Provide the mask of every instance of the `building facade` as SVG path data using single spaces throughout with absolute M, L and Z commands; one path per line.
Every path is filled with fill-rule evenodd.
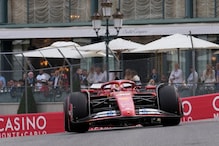
M 72 40 L 82 45 L 88 44 L 93 42 L 100 41 L 96 39 L 96 35 L 91 26 L 91 17 L 95 11 L 100 11 L 100 0 L 15 0 L 0 0 L 0 46 L 1 52 L 16 52 L 39 48 L 47 46 L 53 42 L 59 40 Z M 219 43 L 219 0 L 112 0 L 113 4 L 113 11 L 119 9 L 124 15 L 124 21 L 122 29 L 120 30 L 119 37 L 145 44 L 161 37 L 177 33 L 186 34 L 190 32 L 195 36 L 215 43 Z M 168 75 L 172 69 L 172 65 L 176 62 L 177 55 L 176 51 L 172 51 L 154 56 L 154 54 L 143 55 L 141 54 L 125 54 L 123 58 L 127 60 L 123 67 L 126 68 L 131 67 L 138 71 L 142 78 L 147 82 L 146 77 L 154 67 L 158 69 L 161 74 Z M 215 50 L 196 50 L 196 69 L 200 75 L 205 68 L 208 63 L 215 65 L 217 61 L 217 55 L 213 55 Z M 184 72 L 185 79 L 189 73 L 189 68 L 192 64 L 192 56 L 191 51 L 180 51 L 180 66 Z M 1 70 L 13 70 L 16 65 L 12 67 L 7 65 L 7 61 L 1 54 Z M 142 59 L 139 64 L 144 67 L 140 68 L 136 68 L 135 63 L 131 66 L 130 59 L 135 59 L 140 58 Z M 112 26 L 110 26 L 110 34 L 114 35 L 116 32 Z M 12 72 L 9 74 L 5 74 L 6 78 L 13 76 L 19 78 Z M 104 27 L 100 31 L 100 35 L 104 35 L 105 31 Z M 12 57 L 10 62 L 15 62 Z

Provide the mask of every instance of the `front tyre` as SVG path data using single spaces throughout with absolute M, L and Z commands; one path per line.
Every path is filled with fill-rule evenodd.
M 167 126 L 174 126 L 179 124 L 180 122 L 181 116 L 181 112 L 180 108 L 179 101 L 176 90 L 174 86 L 161 86 L 158 90 L 158 94 L 160 110 L 170 113 L 178 115 L 177 117 L 167 117 L 161 118 L 161 121 L 162 125 Z
M 66 131 L 73 132 L 80 132 L 80 133 L 88 131 L 89 127 L 89 123 L 85 122 L 77 122 L 77 120 L 79 120 L 88 116 L 89 116 L 88 101 L 87 95 L 84 93 L 78 92 L 74 92 L 69 95 L 69 96 L 66 100 L 67 107 L 63 106 L 65 107 L 65 115 L 68 115 L 66 116 L 65 117 L 65 127 Z M 70 115 L 69 115 L 69 112 L 71 112 Z M 70 116 L 71 115 L 72 115 L 72 119 Z
M 69 113 L 69 97 L 67 97 L 64 102 L 64 117 L 65 131 L 69 132 L 73 131 L 70 129 L 70 119 L 68 111 Z

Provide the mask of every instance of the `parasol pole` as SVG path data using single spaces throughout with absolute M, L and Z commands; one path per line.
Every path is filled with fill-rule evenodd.
M 192 53 L 192 62 L 193 76 L 193 81 L 192 94 L 194 97 L 195 93 L 195 52 L 192 38 L 191 31 L 189 31 L 190 41 L 191 39 Z
M 177 62 L 180 66 L 180 50 L 181 49 L 177 48 Z

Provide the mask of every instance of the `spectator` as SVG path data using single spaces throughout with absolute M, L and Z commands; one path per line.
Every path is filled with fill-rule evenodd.
M 109 81 L 111 81 L 115 79 L 115 74 L 113 72 L 109 72 L 108 75 L 109 75 L 108 78 L 109 77 L 107 81 L 107 74 L 106 66 L 104 66 L 104 72 L 103 70 L 104 78 L 104 82 Z M 108 69 L 108 71 L 109 71 L 109 70 Z
M 36 77 L 36 90 L 39 91 L 41 89 L 42 85 L 42 79 L 44 78 L 43 75 L 43 70 L 39 70 L 39 73 Z
M 81 91 L 81 82 L 82 80 L 81 79 L 82 69 L 78 68 L 73 76 L 73 88 L 72 86 L 73 92 L 77 92 Z
M 105 82 L 104 78 L 104 74 L 101 72 L 101 68 L 100 67 L 96 67 L 95 70 L 94 79 L 94 83 L 101 83 Z
M 132 75 L 132 70 L 130 69 L 126 69 L 125 72 L 124 79 L 127 80 L 132 80 L 133 76 Z
M 162 74 L 160 79 L 160 83 L 168 83 L 167 77 L 163 74 Z
M 51 74 L 49 81 L 49 85 L 52 85 L 52 88 L 56 88 L 60 87 L 60 80 L 61 82 L 60 71 L 58 70 L 54 70 L 56 71 L 52 71 Z
M 0 91 L 3 92 L 4 92 L 4 88 L 3 81 L 0 80 Z
M 192 66 L 190 69 L 190 74 L 187 79 L 187 86 L 190 90 L 192 94 L 194 90 L 195 93 L 197 87 L 198 79 L 198 74 L 194 68 Z
M 88 83 L 87 78 L 88 74 L 86 69 L 83 69 L 82 71 L 81 78 L 82 82 L 81 80 L 81 85 L 85 87 L 89 86 L 88 85 Z
M 51 87 L 55 86 L 54 85 L 55 77 L 55 70 L 52 70 L 50 73 L 50 77 L 48 81 L 48 85 Z
M 215 75 L 215 71 L 213 70 L 211 65 L 209 64 L 207 64 L 206 68 L 203 72 L 201 79 L 202 82 L 205 83 L 205 87 L 207 87 L 209 89 L 214 90 L 215 85 L 214 85 L 216 81 Z
M 5 88 L 6 86 L 6 80 L 4 76 L 0 75 L 1 88 Z
M 169 83 L 175 85 L 178 89 L 182 87 L 183 83 L 183 73 L 179 66 L 180 65 L 176 63 L 174 66 L 174 68 L 171 72 L 171 73 L 169 77 Z
M 48 81 L 50 77 L 50 75 L 46 73 L 43 73 L 45 72 L 41 69 L 40 68 L 39 73 L 36 78 L 36 90 L 39 91 L 40 91 L 43 86 L 45 86 L 43 87 L 47 86 Z
M 13 98 L 17 96 L 17 88 L 16 81 L 12 79 L 8 81 L 7 85 L 8 89 L 7 92 L 10 92 L 11 97 Z
M 25 85 L 25 82 L 23 78 L 21 79 L 19 79 L 16 85 L 17 88 L 16 89 L 17 92 L 22 93 L 23 93 Z
M 8 81 L 7 84 L 8 92 L 9 92 L 14 89 L 12 88 L 15 88 L 16 84 L 15 86 L 15 81 L 12 79 Z
M 92 84 L 95 82 L 95 68 L 93 67 L 91 67 L 87 77 L 87 80 L 90 86 Z
M 44 80 L 46 80 L 46 82 L 49 80 L 50 76 L 48 73 L 44 72 L 43 71 L 44 78 L 45 76 Z
M 17 87 L 25 88 L 24 87 L 25 83 L 23 79 L 19 79 L 18 82 Z
M 59 70 L 60 76 L 61 77 L 59 81 L 60 82 L 60 86 L 65 90 L 68 91 L 69 89 L 69 79 L 67 71 L 69 69 L 65 67 L 61 67 Z
M 155 68 L 153 68 L 150 76 L 150 79 L 153 79 L 155 82 L 156 83 L 160 82 L 159 81 L 159 76 Z
M 147 85 L 150 86 L 154 86 L 156 84 L 154 80 L 155 79 L 150 79 Z
M 27 85 L 33 87 L 35 85 L 35 81 L 34 74 L 31 70 L 30 72 L 28 72 L 27 76 L 26 80 L 27 78 Z
M 60 90 L 62 86 L 61 81 L 60 71 L 58 70 L 52 70 L 50 74 L 50 79 L 48 81 L 48 92 L 43 95 L 47 95 L 46 96 L 50 94 L 51 96 L 51 94 L 56 97 L 60 97 L 62 92 L 60 91 L 62 90 Z
M 132 70 L 131 73 L 132 79 L 130 79 L 136 83 L 136 85 L 141 85 L 141 81 L 140 78 L 135 70 Z
M 146 86 L 146 90 L 152 92 L 156 91 L 155 90 L 154 86 L 157 84 L 155 83 L 154 79 L 150 79 Z
M 216 66 L 216 73 L 215 71 L 216 77 L 216 90 L 219 91 L 219 63 L 217 63 Z

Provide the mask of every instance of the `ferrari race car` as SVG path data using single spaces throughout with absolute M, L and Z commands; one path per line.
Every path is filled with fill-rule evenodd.
M 88 131 L 90 127 L 101 127 L 132 126 L 140 124 L 143 126 L 152 125 L 158 124 L 166 126 L 171 126 L 178 125 L 183 115 L 182 107 L 180 99 L 174 86 L 170 86 L 163 84 L 157 86 L 153 86 L 140 88 L 134 82 L 127 80 L 116 80 L 101 84 L 96 84 L 89 89 L 81 92 L 74 92 L 70 94 L 66 99 L 64 103 L 65 126 L 65 130 L 69 132 L 84 132 Z

